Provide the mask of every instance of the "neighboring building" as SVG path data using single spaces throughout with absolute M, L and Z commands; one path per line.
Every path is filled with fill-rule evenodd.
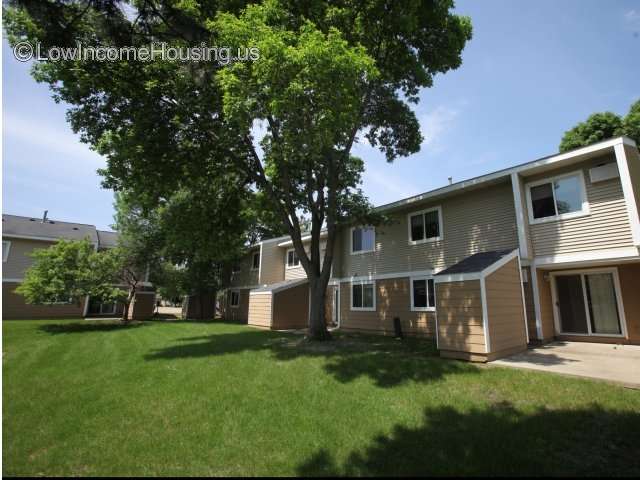
M 435 337 L 443 354 L 473 360 L 486 360 L 525 348 L 528 341 L 546 342 L 555 338 L 576 341 L 630 343 L 640 344 L 640 156 L 633 140 L 621 137 L 460 182 L 376 208 L 396 221 L 377 228 L 361 227 L 344 228 L 339 236 L 327 300 L 328 319 L 344 330 L 391 334 L 394 330 L 394 318 L 398 318 L 405 333 Z M 308 294 L 302 294 L 305 276 L 292 249 L 289 237 L 262 241 L 251 248 L 236 270 L 224 301 L 225 316 L 264 328 L 297 328 L 305 325 L 308 317 Z M 296 289 L 296 294 L 286 295 L 287 289 Z
M 95 226 L 48 219 L 46 211 L 42 219 L 3 214 L 2 219 L 3 265 L 3 290 L 2 319 L 42 318 L 40 319 L 58 318 L 105 317 L 121 316 L 123 308 L 122 304 L 97 302 L 87 298 L 79 304 L 62 300 L 56 304 L 30 305 L 25 303 L 23 297 L 13 291 L 23 281 L 24 273 L 33 262 L 30 253 L 37 249 L 48 248 L 60 239 L 75 240 L 88 239 L 98 250 L 116 247 L 118 232 L 97 230 Z M 153 312 L 155 295 L 149 282 L 145 282 L 142 290 L 134 299 L 130 317 L 137 319 L 150 317 Z

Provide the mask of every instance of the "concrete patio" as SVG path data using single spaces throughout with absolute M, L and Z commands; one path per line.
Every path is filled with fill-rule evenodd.
M 640 388 L 640 346 L 603 344 L 575 342 L 554 342 L 545 345 L 530 349 L 525 352 L 491 362 L 490 365 L 495 365 L 544 371 L 575 376 L 585 377 L 619 383 L 634 388 Z

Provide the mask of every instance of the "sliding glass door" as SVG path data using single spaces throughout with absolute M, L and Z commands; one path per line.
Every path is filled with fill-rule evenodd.
M 623 334 L 621 315 L 618 306 L 618 300 L 613 272 L 606 272 L 559 274 L 555 276 L 555 288 L 557 313 L 559 317 L 560 333 L 565 334 L 592 335 L 608 335 L 619 336 Z

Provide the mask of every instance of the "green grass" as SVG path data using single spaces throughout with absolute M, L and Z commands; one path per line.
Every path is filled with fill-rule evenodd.
M 299 336 L 253 330 L 245 326 L 219 323 L 148 322 L 128 327 L 102 322 L 75 321 L 4 321 L 3 326 L 3 475 L 230 475 L 533 474 L 640 475 L 640 392 L 604 383 L 535 372 L 480 366 L 438 358 L 432 343 L 351 336 L 323 345 L 304 343 Z

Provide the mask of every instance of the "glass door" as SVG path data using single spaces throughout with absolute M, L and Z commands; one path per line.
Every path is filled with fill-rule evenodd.
M 614 277 L 612 272 L 586 273 L 559 275 L 555 276 L 556 300 L 556 305 L 559 318 L 560 333 L 565 334 L 592 335 L 608 335 L 619 336 L 623 333 L 617 299 Z

